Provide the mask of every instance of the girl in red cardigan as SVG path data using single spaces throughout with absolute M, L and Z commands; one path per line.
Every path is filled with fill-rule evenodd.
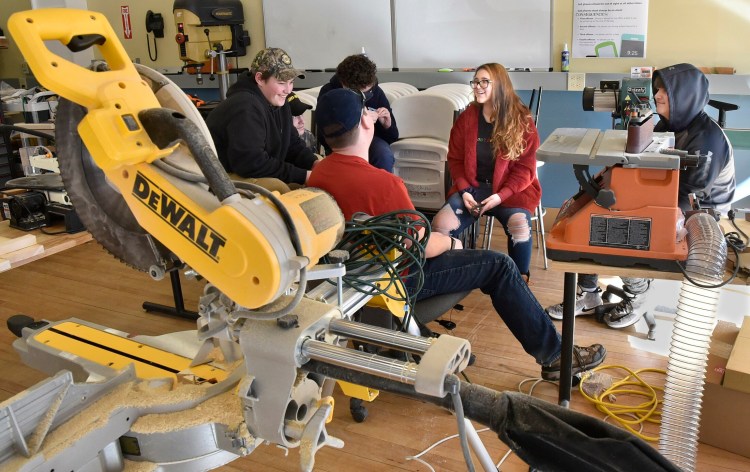
M 455 122 L 451 132 L 447 159 L 453 183 L 447 202 L 432 219 L 433 230 L 456 237 L 484 213 L 494 216 L 501 223 L 508 238 L 508 253 L 528 281 L 532 244 L 530 219 L 541 199 L 541 187 L 536 175 L 536 151 L 539 146 L 538 132 L 529 111 L 516 94 L 504 65 L 489 63 L 478 67 L 471 84 L 475 99 Z

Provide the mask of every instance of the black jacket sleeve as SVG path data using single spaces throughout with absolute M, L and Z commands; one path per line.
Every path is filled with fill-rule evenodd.
M 316 131 L 318 143 L 323 147 L 325 155 L 331 154 L 332 150 L 326 141 L 322 131 L 319 126 Z M 337 88 L 330 82 L 322 86 L 319 93 L 319 97 L 323 96 L 324 94 L 333 89 Z
M 375 136 L 379 137 L 390 144 L 398 140 L 399 136 L 398 126 L 397 128 L 396 118 L 393 113 L 388 100 L 383 90 L 378 86 L 376 86 L 373 91 L 373 97 L 365 103 L 368 107 L 376 109 L 381 108 L 387 108 L 391 115 L 391 126 L 387 129 L 378 121 L 375 128 Z
M 251 98 L 239 111 L 234 120 L 230 120 L 226 123 L 228 140 L 227 158 L 233 172 L 241 176 L 254 178 L 269 177 L 277 178 L 287 183 L 294 183 L 305 184 L 308 170 L 285 161 L 284 156 L 273 156 L 268 153 L 268 129 L 271 124 L 269 115 L 259 101 Z M 314 156 L 309 156 L 309 160 L 314 160 Z
M 287 161 L 293 165 L 308 170 L 312 169 L 312 166 L 317 159 L 315 155 L 300 136 L 296 129 L 292 128 L 290 135 L 290 140 L 287 155 Z
M 723 203 L 727 200 L 731 200 L 734 190 L 734 185 L 729 185 L 720 176 L 731 158 L 731 150 L 720 128 L 702 113 L 694 121 L 685 131 L 677 133 L 676 146 L 680 149 L 684 149 L 690 154 L 700 154 L 697 167 L 688 167 L 680 171 L 679 200 L 679 206 L 684 209 L 689 209 L 689 193 L 695 193 L 701 201 L 715 201 L 715 203 Z

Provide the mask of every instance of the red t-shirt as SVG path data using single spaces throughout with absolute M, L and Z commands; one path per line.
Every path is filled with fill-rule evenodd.
M 332 153 L 316 164 L 311 173 L 306 185 L 310 187 L 317 187 L 331 194 L 344 214 L 346 221 L 351 220 L 353 213 L 364 212 L 371 216 L 375 216 L 397 210 L 415 210 L 403 182 L 400 178 L 384 170 L 374 167 L 361 157 Z

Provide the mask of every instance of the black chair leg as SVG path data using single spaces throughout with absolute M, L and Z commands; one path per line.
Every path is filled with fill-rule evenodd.
M 148 312 L 153 312 L 171 315 L 194 320 L 198 319 L 199 316 L 197 312 L 186 310 L 184 306 L 184 302 L 178 270 L 170 270 L 170 278 L 174 302 L 174 306 L 168 306 L 146 301 L 142 305 L 144 310 Z

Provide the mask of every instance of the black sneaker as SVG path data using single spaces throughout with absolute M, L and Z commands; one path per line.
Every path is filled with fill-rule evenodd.
M 594 344 L 587 347 L 573 346 L 573 353 L 572 374 L 573 376 L 584 371 L 589 370 L 598 366 L 603 362 L 606 356 L 606 349 L 600 344 Z M 554 381 L 560 381 L 560 357 L 555 362 L 548 366 L 542 366 L 541 376 L 543 380 Z

